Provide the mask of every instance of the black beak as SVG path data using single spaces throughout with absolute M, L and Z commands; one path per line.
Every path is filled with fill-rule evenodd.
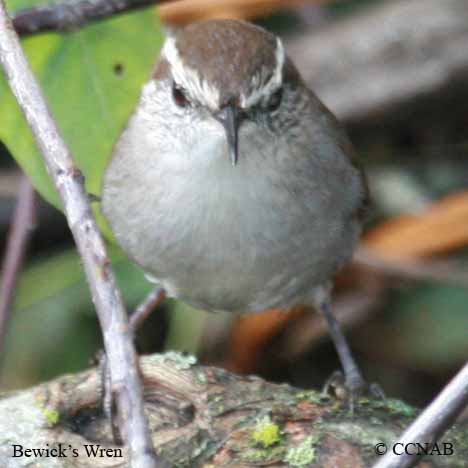
M 241 120 L 241 115 L 238 109 L 235 105 L 227 105 L 217 113 L 215 117 L 223 126 L 226 132 L 227 141 L 229 149 L 230 157 L 232 165 L 235 166 L 238 160 L 238 131 Z

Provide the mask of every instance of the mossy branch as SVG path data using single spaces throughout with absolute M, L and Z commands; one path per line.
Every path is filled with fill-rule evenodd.
M 397 400 L 359 399 L 352 414 L 347 403 L 333 398 L 323 398 L 319 392 L 300 390 L 287 385 L 272 384 L 255 377 L 236 376 L 220 369 L 195 365 L 194 358 L 170 353 L 141 358 L 141 367 L 145 384 L 145 408 L 149 418 L 153 439 L 158 441 L 158 450 L 175 467 L 251 467 L 262 466 L 285 467 L 365 467 L 377 462 L 376 444 L 385 444 L 388 448 L 415 417 L 416 410 Z M 27 461 L 42 468 L 61 467 L 128 467 L 126 451 L 113 445 L 109 424 L 100 411 L 100 380 L 95 369 L 75 375 L 69 375 L 25 391 L 3 396 L 0 400 L 0 466 L 21 467 Z M 430 456 L 431 467 L 465 466 L 468 459 L 468 428 L 454 427 L 443 438 L 442 443 L 453 444 L 453 456 Z M 31 449 L 62 448 L 67 457 L 12 457 L 14 444 Z M 105 450 L 95 457 L 89 454 L 91 445 L 97 451 L 98 445 Z

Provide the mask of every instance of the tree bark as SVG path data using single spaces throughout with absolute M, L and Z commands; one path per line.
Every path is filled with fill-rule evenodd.
M 288 466 L 353 468 L 369 466 L 377 460 L 376 450 L 385 446 L 390 450 L 392 443 L 416 415 L 416 410 L 397 400 L 358 399 L 351 413 L 348 403 L 331 397 L 323 397 L 320 393 L 266 382 L 256 377 L 237 376 L 220 369 L 195 365 L 193 357 L 169 353 L 140 358 L 145 385 L 145 408 L 149 418 L 153 439 L 159 443 L 155 449 L 176 467 L 252 467 L 261 466 L 284 467 Z M 113 444 L 108 421 L 103 418 L 100 408 L 100 378 L 95 369 L 77 374 L 65 376 L 31 389 L 3 396 L 0 400 L 0 466 L 12 468 L 27 466 L 55 467 L 128 467 L 127 451 Z M 440 441 L 438 447 L 442 450 L 444 444 L 452 444 L 454 455 L 431 456 L 418 466 L 444 467 L 465 466 L 468 459 L 468 428 L 454 426 Z M 48 449 L 56 448 L 57 452 L 36 456 L 24 457 L 26 449 Z M 87 455 L 92 446 L 96 450 L 100 447 L 107 450 L 99 456 Z M 23 457 L 13 457 L 15 446 L 18 454 L 23 450 Z

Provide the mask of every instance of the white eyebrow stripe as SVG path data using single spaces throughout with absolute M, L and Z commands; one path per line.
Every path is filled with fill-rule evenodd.
M 220 97 L 219 90 L 212 86 L 200 77 L 197 71 L 183 63 L 176 46 L 176 39 L 173 37 L 168 37 L 165 42 L 162 53 L 166 58 L 171 66 L 171 71 L 174 79 L 177 84 L 187 91 L 190 96 L 195 99 L 202 102 L 206 102 L 210 108 L 215 109 L 219 107 Z
M 241 105 L 243 108 L 247 108 L 257 103 L 265 96 L 270 95 L 282 85 L 283 75 L 283 70 L 286 58 L 284 47 L 282 42 L 277 36 L 277 45 L 275 53 L 275 70 L 269 81 L 265 85 L 263 82 L 262 77 L 257 75 L 252 78 L 252 91 L 249 96 L 241 95 Z

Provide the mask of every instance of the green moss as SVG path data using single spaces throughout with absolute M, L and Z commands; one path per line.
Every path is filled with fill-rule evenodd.
M 206 439 L 207 440 L 203 440 L 202 443 L 195 447 L 191 455 L 192 460 L 193 459 L 195 459 L 198 457 L 204 452 L 206 451 L 209 445 L 209 441 Z
M 266 416 L 256 421 L 257 423 L 252 433 L 252 439 L 255 445 L 259 445 L 264 448 L 268 448 L 280 442 L 281 438 L 280 429 L 278 425 L 272 422 L 269 416 Z
M 165 363 L 170 360 L 174 364 L 174 368 L 178 370 L 186 370 L 192 367 L 197 361 L 196 357 L 192 355 L 188 355 L 173 351 L 162 354 L 155 354 L 150 357 L 156 362 L 160 362 Z
M 206 385 L 208 382 L 208 380 L 206 374 L 202 371 L 195 373 L 195 376 L 198 383 L 202 385 Z
M 248 451 L 245 457 L 245 460 L 255 463 L 261 462 L 266 463 L 270 462 L 273 460 L 280 460 L 284 457 L 285 447 L 281 446 L 265 449 L 253 449 Z
M 396 399 L 387 398 L 383 399 L 376 399 L 362 398 L 359 400 L 359 404 L 365 406 L 369 406 L 375 409 L 382 409 L 387 411 L 392 414 L 406 417 L 411 418 L 415 416 L 417 412 L 416 409 L 407 404 L 400 400 Z
M 302 401 L 309 401 L 316 404 L 321 404 L 330 399 L 330 397 L 329 396 L 316 391 L 310 390 L 306 390 L 308 391 L 302 391 L 296 394 L 296 396 L 297 400 Z
M 400 400 L 394 399 L 387 399 L 383 401 L 384 407 L 390 411 L 391 413 L 401 415 L 410 418 L 416 416 L 416 409 L 407 404 Z
M 55 426 L 58 422 L 60 418 L 60 414 L 58 411 L 47 408 L 42 408 L 42 413 L 45 418 L 50 426 Z
M 292 467 L 303 467 L 313 462 L 315 457 L 315 450 L 314 445 L 317 441 L 317 437 L 309 436 L 304 439 L 298 446 L 289 449 L 284 460 Z
M 396 432 L 390 429 L 382 427 L 369 426 L 368 421 L 364 421 L 361 423 L 358 421 L 353 422 L 343 421 L 337 421 L 335 422 L 327 422 L 323 427 L 323 431 L 330 433 L 335 433 L 338 437 L 356 444 L 373 447 L 378 443 L 383 442 L 389 445 L 398 435 Z

